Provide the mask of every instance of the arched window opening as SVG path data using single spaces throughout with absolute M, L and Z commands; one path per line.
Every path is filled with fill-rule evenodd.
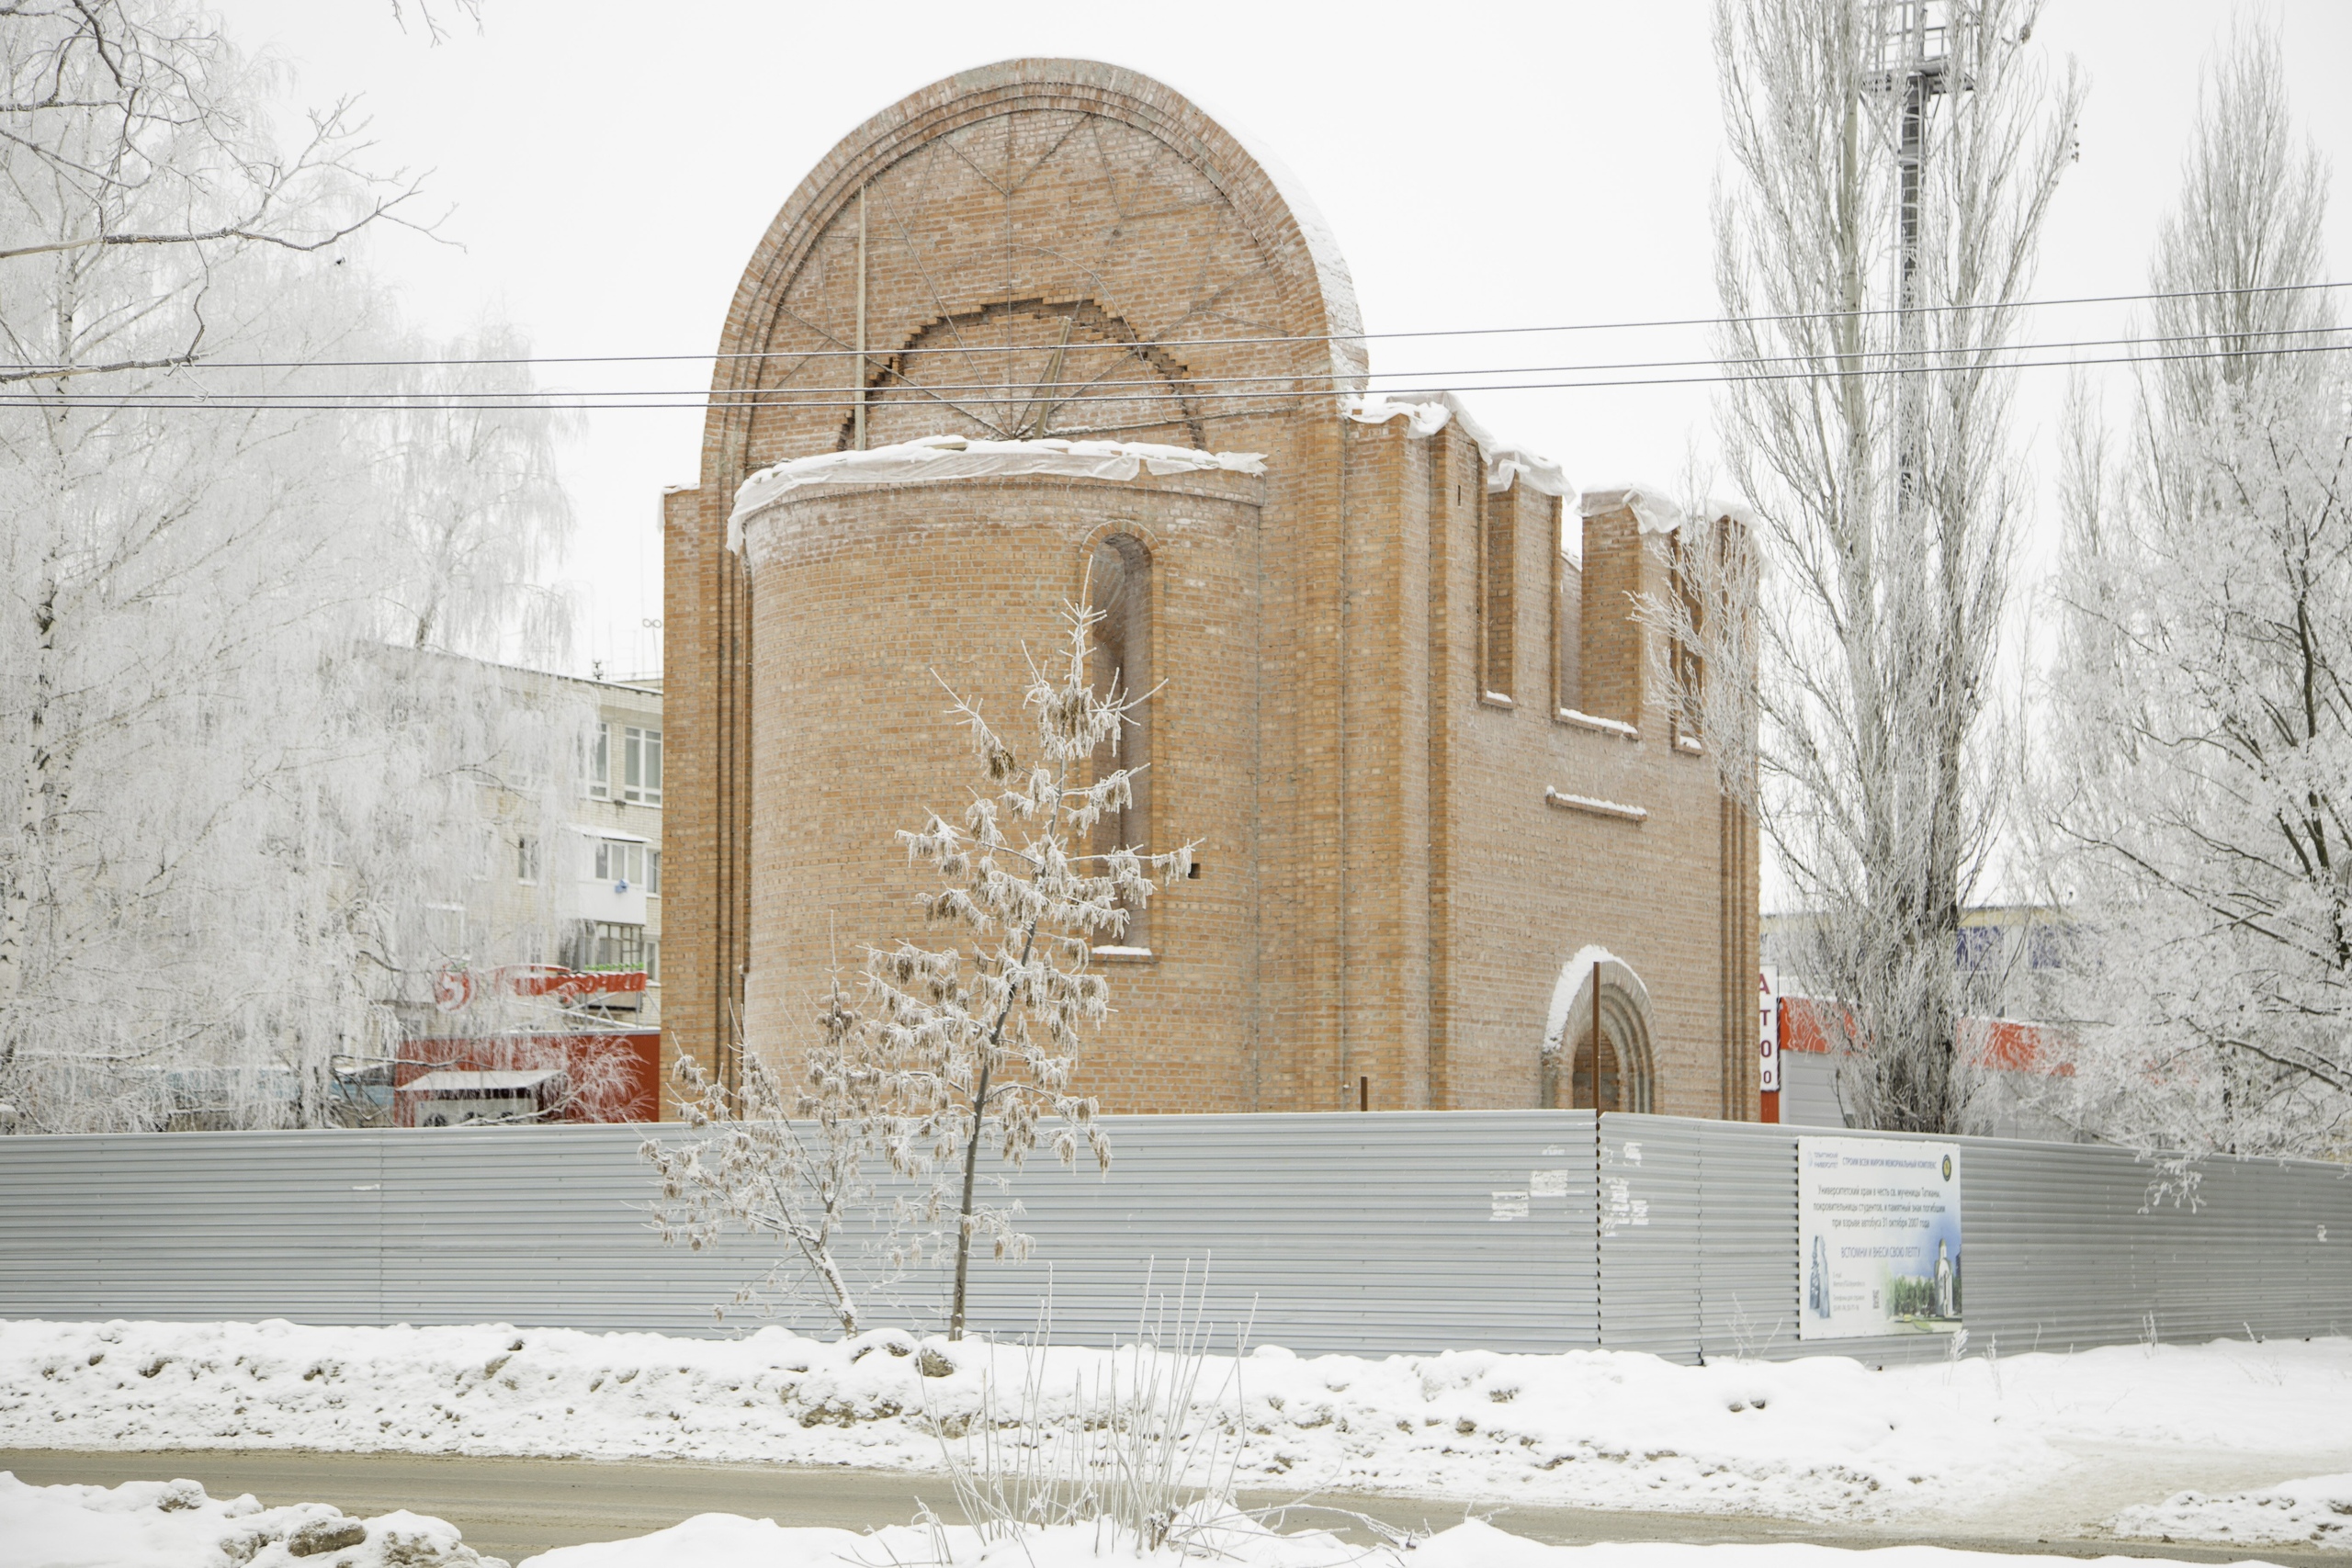
M 1579 555 L 1571 553 L 1571 542 L 1559 499 L 1553 499 L 1553 550 L 1554 592 L 1552 617 L 1554 679 L 1553 705 L 1555 715 L 1563 711 L 1586 711 L 1582 677 L 1582 566 Z M 1577 547 L 1581 545 L 1581 518 L 1577 519 Z
M 1097 543 L 1088 563 L 1087 588 L 1090 607 L 1098 617 L 1092 628 L 1089 676 L 1098 693 L 1141 699 L 1152 690 L 1151 625 L 1151 556 L 1141 541 L 1130 535 L 1113 534 Z M 1116 740 L 1101 748 L 1094 761 L 1095 777 L 1123 767 L 1133 770 L 1129 804 L 1098 820 L 1090 852 L 1100 855 L 1123 845 L 1144 852 L 1152 847 L 1153 739 L 1150 701 L 1133 706 Z M 1115 945 L 1149 947 L 1146 910 L 1130 908 L 1128 926 Z
M 1619 1053 L 1604 1024 L 1598 1046 L 1589 1029 L 1578 1043 L 1571 1083 L 1571 1108 L 1611 1111 L 1625 1110 Z
M 1589 956 L 1600 950 L 1587 949 L 1565 967 L 1555 987 L 1550 1023 L 1539 1062 L 1538 1102 L 1544 1108 L 1637 1112 L 1652 1111 L 1654 1090 L 1648 992 L 1639 976 L 1619 959 Z

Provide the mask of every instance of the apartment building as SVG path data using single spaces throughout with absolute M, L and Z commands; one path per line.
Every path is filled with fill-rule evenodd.
M 544 765 L 514 767 L 482 790 L 480 841 L 470 885 L 435 910 L 445 931 L 436 945 L 447 955 L 430 991 L 402 1009 L 405 1040 L 385 1076 L 390 1118 L 406 1126 L 481 1121 L 651 1120 L 657 1115 L 662 984 L 663 766 L 662 696 L 659 677 L 605 681 L 503 668 L 496 672 L 516 713 L 531 716 L 518 754 L 546 754 Z

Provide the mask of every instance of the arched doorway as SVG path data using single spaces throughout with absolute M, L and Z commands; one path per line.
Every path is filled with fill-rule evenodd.
M 1604 950 L 1587 947 L 1566 963 L 1557 981 L 1540 1058 L 1538 1103 L 1547 1108 L 1647 1112 L 1653 1108 L 1655 1086 L 1650 1001 L 1645 985 L 1631 967 Z

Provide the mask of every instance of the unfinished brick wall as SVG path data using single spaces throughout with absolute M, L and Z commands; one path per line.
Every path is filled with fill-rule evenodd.
M 854 983 L 860 946 L 926 939 L 916 900 L 929 885 L 892 836 L 934 808 L 955 819 L 980 783 L 965 730 L 949 716 L 940 682 L 978 699 L 1025 761 L 1035 755 L 1021 688 L 1027 660 L 1055 658 L 1086 558 L 1109 527 L 1150 550 L 1155 658 L 1179 674 L 1152 701 L 1155 838 L 1163 844 L 1201 841 L 1199 874 L 1152 901 L 1148 958 L 1102 959 L 1116 1012 L 1081 1055 L 1080 1088 L 1125 1111 L 1254 1109 L 1261 887 L 1251 833 L 1259 765 L 1258 661 L 1252 637 L 1260 481 L 1238 475 L 1127 481 L 1031 478 L 910 484 L 797 499 L 766 512 L 751 527 L 754 648 L 748 1038 L 782 1053 L 804 1034 L 836 964 Z
M 1659 1109 L 1745 1114 L 1736 1081 L 1748 1049 L 1731 971 L 1753 968 L 1753 829 L 1726 818 L 1706 758 L 1676 752 L 1646 694 L 1644 647 L 1625 611 L 1648 558 L 1630 510 L 1587 525 L 1583 572 L 1558 561 L 1557 500 L 1527 483 L 1488 499 L 1477 446 L 1454 424 L 1428 438 L 1346 418 L 1332 392 L 1363 364 L 1353 296 L 1337 251 L 1227 132 L 1161 84 L 1097 62 L 1027 60 L 967 72 L 897 103 L 849 136 L 802 182 L 758 246 L 728 313 L 697 489 L 668 498 L 666 627 L 669 722 L 665 1051 L 719 1065 L 740 1020 L 764 1049 L 787 1045 L 829 958 L 904 930 L 909 886 L 888 833 L 960 775 L 964 753 L 917 666 L 1009 683 L 1022 637 L 1040 647 L 1102 530 L 1127 526 L 1154 540 L 1154 673 L 1169 683 L 1154 737 L 1155 834 L 1203 837 L 1204 875 L 1155 908 L 1151 957 L 1114 973 L 1120 1015 L 1084 1081 L 1123 1111 L 1535 1104 L 1539 1048 L 1566 955 L 1598 942 L 1641 971 L 1654 1002 Z M 1047 482 L 838 491 L 775 509 L 756 581 L 724 544 L 735 489 L 754 467 L 855 445 L 861 400 L 868 446 L 947 432 L 1012 439 L 1102 436 L 1265 455 L 1262 482 Z M 1556 718 L 1562 668 L 1586 708 L 1636 726 L 1638 740 Z M 1547 806 L 1546 791 L 1639 807 L 1640 820 Z M 1487 658 L 1508 677 L 1509 705 L 1482 702 Z M 1479 579 L 1482 513 L 1498 557 Z M 1574 595 L 1577 626 L 1554 624 L 1561 592 Z
M 1648 639 L 1629 614 L 1636 596 L 1659 591 L 1662 579 L 1657 561 L 1643 548 L 1639 525 L 1631 507 L 1617 503 L 1586 514 L 1583 525 L 1583 561 L 1580 581 L 1580 704 L 1570 705 L 1592 716 L 1639 725 L 1643 719 L 1651 676 L 1646 655 Z

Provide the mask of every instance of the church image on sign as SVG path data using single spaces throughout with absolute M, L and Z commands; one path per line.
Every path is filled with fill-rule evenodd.
M 966 801 L 970 759 L 938 682 L 1016 715 L 1025 653 L 1050 655 L 1067 603 L 1091 597 L 1097 675 L 1153 695 L 1123 743 L 1123 761 L 1149 764 L 1116 836 L 1152 850 L 1199 840 L 1198 866 L 1095 963 L 1108 967 L 1114 1012 L 1080 1053 L 1077 1088 L 1114 1112 L 1561 1107 L 1754 1118 L 1758 844 L 1750 818 L 1722 792 L 1708 741 L 1676 711 L 1635 597 L 1672 592 L 1675 512 L 1640 489 L 1578 491 L 1548 461 L 1498 439 L 1449 396 L 1364 393 L 1369 354 L 1345 261 L 1294 176 L 1168 86 L 1106 63 L 1029 58 L 975 69 L 922 89 L 856 128 L 797 184 L 752 256 L 726 313 L 696 485 L 664 497 L 667 757 L 664 1053 L 725 1069 L 731 1050 L 791 1053 L 835 966 L 917 931 L 920 879 L 892 834 Z

